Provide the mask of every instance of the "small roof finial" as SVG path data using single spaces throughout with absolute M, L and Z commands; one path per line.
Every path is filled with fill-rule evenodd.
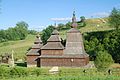
M 73 16 L 75 16 L 75 11 L 73 11 Z
M 77 28 L 76 18 L 75 13 L 75 11 L 73 11 L 72 23 L 72 28 Z
M 73 11 L 73 15 L 72 20 L 73 23 L 76 22 L 75 11 Z

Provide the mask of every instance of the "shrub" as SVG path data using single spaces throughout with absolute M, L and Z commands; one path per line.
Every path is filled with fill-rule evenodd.
M 28 75 L 28 73 L 27 69 L 18 67 L 14 67 L 16 68 L 11 68 L 10 73 L 11 77 L 17 77 L 15 76 L 19 77 L 23 77 Z
M 10 69 L 9 68 L 4 66 L 0 66 L 0 78 L 6 78 L 10 76 L 9 73 Z
M 96 58 L 94 62 L 96 67 L 99 71 L 103 70 L 103 71 L 107 69 L 113 62 L 113 60 L 110 54 L 105 51 L 99 51 L 97 54 Z
M 33 73 L 37 76 L 41 75 L 41 69 L 39 68 L 35 68 L 33 71 Z

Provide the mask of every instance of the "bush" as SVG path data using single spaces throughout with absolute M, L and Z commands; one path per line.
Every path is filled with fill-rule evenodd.
M 33 70 L 33 74 L 35 74 L 37 76 L 41 75 L 41 68 L 36 68 Z
M 12 77 L 17 77 L 15 76 L 19 77 L 22 77 L 27 76 L 29 72 L 26 70 L 28 69 L 17 67 L 13 68 L 11 68 L 10 73 L 11 78 Z
M 10 77 L 9 73 L 10 75 L 10 69 L 9 68 L 4 66 L 0 66 L 0 78 L 6 78 Z
M 94 62 L 96 67 L 99 71 L 103 70 L 103 71 L 107 69 L 113 62 L 113 60 L 110 54 L 105 51 L 99 51 L 97 54 L 96 58 Z

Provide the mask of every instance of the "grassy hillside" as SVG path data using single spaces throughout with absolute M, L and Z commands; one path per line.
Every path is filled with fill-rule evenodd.
M 99 18 L 94 18 L 96 19 L 86 19 L 86 26 L 85 27 L 81 27 L 79 30 L 81 31 L 81 33 L 89 32 L 93 32 L 100 31 L 111 30 L 115 28 L 110 27 L 108 23 L 108 19 L 106 18 L 101 18 L 103 19 Z M 64 40 L 66 37 L 66 32 L 69 30 L 63 30 L 61 32 L 60 30 L 60 35 Z
M 30 47 L 31 47 L 34 41 L 35 37 L 34 35 L 28 35 L 28 37 L 24 40 L 15 41 L 11 41 L 0 43 L 0 54 L 11 53 L 13 49 L 15 58 L 20 58 L 18 59 L 22 58 L 23 59 L 26 53 L 29 48 Z
M 34 41 L 35 37 L 35 35 L 29 35 L 25 40 L 13 41 L 11 41 L 0 43 L 0 54 L 11 53 L 13 49 L 14 51 L 14 57 L 16 58 L 20 58 L 18 59 L 23 58 L 24 60 L 25 56 L 25 55 L 27 51 L 32 45 Z M 110 30 L 114 28 L 109 27 L 109 26 L 107 22 L 107 18 L 101 19 L 97 19 L 99 18 L 95 19 L 87 19 L 86 22 L 87 23 L 86 27 L 83 27 L 79 30 L 83 33 L 86 32 L 90 32 L 99 31 Z M 62 30 L 64 31 L 60 31 L 60 35 L 64 40 L 66 38 L 66 34 L 67 30 Z
M 86 25 L 87 23 L 86 27 L 83 27 L 79 30 L 83 33 L 86 32 L 90 32 L 101 31 L 115 29 L 111 27 L 109 27 L 108 20 L 107 18 L 101 18 L 103 19 L 99 18 L 95 18 L 97 19 L 87 19 L 86 21 Z

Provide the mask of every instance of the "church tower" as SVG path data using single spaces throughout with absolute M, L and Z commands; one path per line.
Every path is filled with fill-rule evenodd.
M 72 22 L 71 29 L 67 32 L 66 43 L 65 50 L 64 51 L 64 55 L 77 56 L 80 58 L 81 58 L 85 59 L 83 61 L 85 62 L 80 62 L 81 65 L 86 65 L 87 62 L 88 64 L 89 59 L 89 55 L 85 52 L 84 47 L 82 36 L 82 35 L 78 29 L 77 28 L 78 25 L 77 24 L 75 14 L 75 10 L 73 13 Z

